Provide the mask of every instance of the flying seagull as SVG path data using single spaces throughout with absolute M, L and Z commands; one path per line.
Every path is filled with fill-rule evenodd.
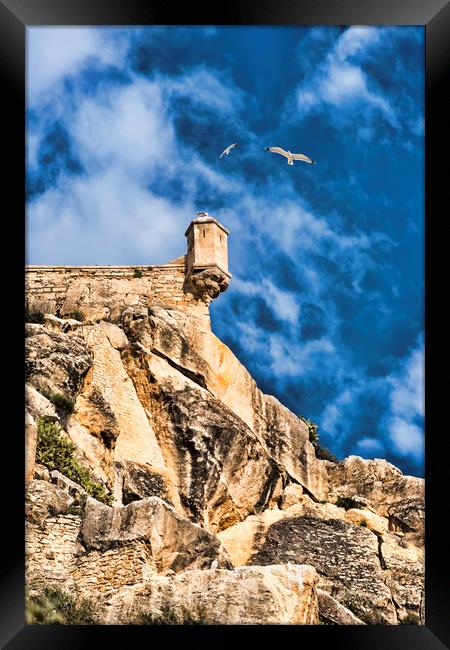
M 288 165 L 293 165 L 295 160 L 300 160 L 312 164 L 316 164 L 316 161 L 303 154 L 294 154 L 289 151 L 286 151 L 280 147 L 265 147 L 265 149 L 271 152 L 280 154 L 286 157 Z
M 224 150 L 219 157 L 219 161 L 224 155 L 229 155 L 230 151 L 235 148 L 239 146 L 239 143 L 233 143 Z

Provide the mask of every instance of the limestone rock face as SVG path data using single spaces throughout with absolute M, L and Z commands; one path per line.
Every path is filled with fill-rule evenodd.
M 26 518 L 30 521 L 39 525 L 43 523 L 47 517 L 60 514 L 65 513 L 73 502 L 73 498 L 64 490 L 45 481 L 39 480 L 31 480 L 26 487 Z
M 367 530 L 336 519 L 324 520 L 311 517 L 294 517 L 276 523 L 270 528 L 262 546 L 252 558 L 251 562 L 260 565 L 291 562 L 313 564 L 320 575 L 319 586 L 326 591 L 332 585 L 332 596 L 363 620 L 368 619 L 379 624 L 393 624 L 397 621 L 395 608 L 391 594 L 385 583 L 378 553 L 378 541 L 376 536 Z
M 25 352 L 26 358 L 25 369 L 28 382 L 36 388 L 64 394 L 70 396 L 75 396 L 81 388 L 84 376 L 92 364 L 92 354 L 85 341 L 77 336 L 71 336 L 67 334 L 51 332 L 47 330 L 42 326 L 38 326 L 25 340 Z
M 321 619 L 331 624 L 344 625 L 364 625 L 365 623 L 359 619 L 348 609 L 343 606 L 328 593 L 320 589 L 317 589 L 318 601 Z
M 404 504 L 413 500 L 416 507 L 424 499 L 424 479 L 403 475 L 401 471 L 389 462 L 380 459 L 368 460 L 355 456 L 350 456 L 337 464 L 328 465 L 328 471 L 335 495 L 350 497 L 354 495 L 365 497 L 367 501 L 380 515 L 385 516 L 389 515 L 389 508 L 398 504 Z M 411 514 L 411 507 L 407 510 Z M 399 508 L 399 517 L 400 511 L 405 508 Z
M 406 476 L 385 460 L 365 460 L 354 455 L 339 463 L 316 459 L 307 424 L 270 395 L 264 395 L 234 354 L 210 331 L 205 313 L 169 308 L 127 292 L 127 280 L 110 280 L 115 295 L 109 300 L 107 283 L 97 301 L 80 279 L 59 312 L 90 306 L 84 322 L 47 315 L 42 325 L 26 324 L 27 529 L 29 537 L 27 572 L 29 578 L 60 582 L 81 596 L 97 598 L 107 622 L 124 622 L 131 611 L 146 608 L 156 613 L 166 606 L 177 612 L 186 604 L 202 611 L 209 621 L 225 623 L 317 623 L 317 618 L 337 624 L 396 624 L 412 617 L 423 623 L 423 572 L 424 480 Z M 37 418 L 44 416 L 55 419 L 76 447 L 75 455 L 95 481 L 103 482 L 114 498 L 113 509 L 96 501 L 60 472 L 34 465 Z M 222 283 L 210 273 L 198 273 L 192 297 L 204 311 Z M 74 412 L 62 419 L 42 392 L 48 391 L 74 398 Z M 355 507 L 345 510 L 339 497 L 352 498 Z
M 219 567 L 230 567 L 231 563 L 216 537 L 190 521 L 177 515 L 169 505 L 157 497 L 149 497 L 129 504 L 123 507 L 108 507 L 91 498 L 87 500 L 82 527 L 80 533 L 80 540 L 86 550 L 106 551 L 117 546 L 136 541 L 144 542 L 150 546 L 151 553 L 159 573 L 170 571 L 177 572 L 187 568 L 209 568 L 214 560 Z
M 316 573 L 312 566 L 278 566 L 244 567 L 231 571 L 215 569 L 201 571 L 191 570 L 183 572 L 172 578 L 153 577 L 145 584 L 136 588 L 126 589 L 112 598 L 108 603 L 110 622 L 124 622 L 137 612 L 161 612 L 168 606 L 173 614 L 180 617 L 186 611 L 196 614 L 203 623 L 218 624 L 316 624 L 318 620 L 317 599 L 315 591 Z

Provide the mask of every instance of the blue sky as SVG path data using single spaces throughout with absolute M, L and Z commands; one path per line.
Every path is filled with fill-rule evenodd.
M 229 249 L 231 286 L 211 307 L 213 330 L 240 358 L 265 392 L 275 395 L 292 410 L 319 423 L 320 442 L 340 457 L 351 454 L 388 459 L 407 473 L 423 476 L 424 242 L 424 31 L 422 27 L 261 27 L 28 28 L 27 119 L 27 262 L 35 264 L 159 264 L 185 253 L 184 231 L 197 210 L 206 210 L 230 229 Z M 273 145 L 309 155 L 318 163 L 287 165 L 284 159 L 263 149 Z M 221 150 L 237 140 L 242 146 L 218 161 Z

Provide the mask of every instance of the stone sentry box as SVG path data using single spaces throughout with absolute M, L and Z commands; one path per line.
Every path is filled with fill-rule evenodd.
M 193 219 L 186 232 L 188 250 L 187 253 L 187 270 L 188 274 L 194 272 L 216 267 L 220 271 L 230 278 L 231 276 L 228 271 L 228 251 L 227 242 L 229 231 L 213 217 L 209 216 L 204 216 Z

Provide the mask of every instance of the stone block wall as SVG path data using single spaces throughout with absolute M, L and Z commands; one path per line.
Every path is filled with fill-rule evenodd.
M 173 263 L 157 266 L 27 266 L 25 270 L 26 307 L 31 311 L 41 311 L 63 317 L 76 311 L 81 311 L 86 319 L 117 319 L 127 306 L 138 306 L 149 307 L 153 304 L 161 304 L 169 307 L 186 310 L 196 318 L 209 324 L 209 312 L 208 305 L 186 289 L 184 256 Z M 136 277 L 136 268 L 140 271 L 141 277 Z
M 27 578 L 27 584 L 59 584 L 66 586 L 71 574 L 75 567 L 75 554 L 76 542 L 81 524 L 81 518 L 75 515 L 62 515 L 47 518 L 41 525 L 27 521 L 25 539 L 25 554 Z

